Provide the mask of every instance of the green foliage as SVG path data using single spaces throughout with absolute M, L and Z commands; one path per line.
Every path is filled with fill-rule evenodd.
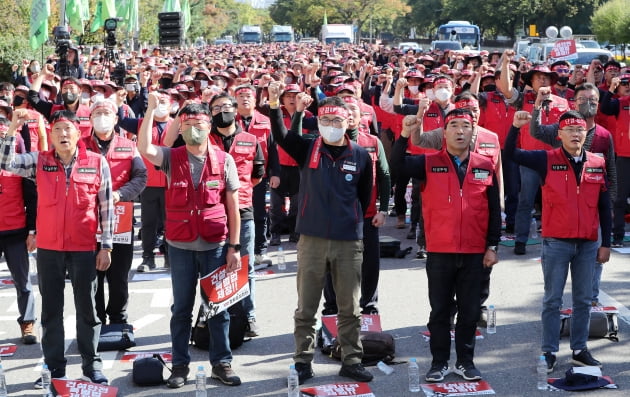
M 630 8 L 627 0 L 611 0 L 600 7 L 595 11 L 591 19 L 592 29 L 600 41 L 607 41 L 613 44 L 621 44 L 630 42 Z

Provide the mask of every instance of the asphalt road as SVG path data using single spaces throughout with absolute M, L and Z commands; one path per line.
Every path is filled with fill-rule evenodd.
M 543 285 L 539 259 L 541 245 L 530 245 L 526 256 L 515 257 L 510 248 L 499 246 L 500 263 L 496 265 L 492 275 L 491 295 L 488 303 L 496 305 L 498 321 L 497 333 L 488 337 L 482 329 L 483 338 L 477 341 L 475 363 L 498 396 L 534 396 L 550 394 L 536 390 L 535 364 L 540 351 L 541 328 L 540 313 Z M 295 273 L 297 268 L 294 244 L 287 242 L 287 236 L 283 236 L 283 247 L 287 257 L 287 271 L 278 271 L 275 265 L 269 268 L 271 274 L 260 274 L 257 283 L 257 319 L 262 334 L 234 351 L 233 367 L 244 383 L 238 387 L 228 387 L 208 378 L 208 395 L 225 397 L 238 396 L 286 396 L 286 378 L 294 347 L 292 332 L 292 315 L 296 305 Z M 395 335 L 397 360 L 405 361 L 412 357 L 417 358 L 422 376 L 428 370 L 430 359 L 428 342 L 419 334 L 425 330 L 429 312 L 424 261 L 415 259 L 415 244 L 405 238 L 406 230 L 394 230 L 395 218 L 390 218 L 380 234 L 400 237 L 403 247 L 414 246 L 413 252 L 404 259 L 382 259 L 379 303 L 383 330 Z M 630 302 L 628 255 L 614 252 L 610 263 L 606 263 L 601 286 L 603 304 L 618 306 L 621 310 L 619 323 L 620 339 L 618 343 L 603 339 L 589 340 L 589 347 L 595 357 L 602 361 L 604 374 L 612 377 L 620 389 L 585 392 L 589 396 L 628 396 L 630 387 L 629 336 Z M 136 274 L 135 269 L 141 261 L 138 248 L 130 277 L 130 299 L 129 316 L 136 329 L 135 336 L 138 344 L 131 352 L 168 351 L 170 347 L 169 325 L 171 296 L 169 273 L 163 269 L 147 274 Z M 10 396 L 42 395 L 31 386 L 39 374 L 41 362 L 40 344 L 27 346 L 20 343 L 15 292 L 13 285 L 0 284 L 0 343 L 14 343 L 18 347 L 14 356 L 2 358 Z M 139 387 L 133 384 L 131 376 L 132 363 L 120 361 L 124 352 L 106 352 L 102 354 L 105 366 L 104 371 L 111 384 L 119 389 L 118 396 L 194 395 L 194 382 L 192 377 L 183 388 L 174 390 L 165 386 Z M 376 376 L 370 386 L 375 396 L 394 397 L 417 395 L 407 392 L 407 370 L 405 364 L 393 366 L 394 374 L 387 376 L 374 367 L 368 368 Z M 69 284 L 65 291 L 66 308 L 65 323 L 69 379 L 81 376 L 80 359 L 76 346 L 71 288 Z M 317 352 L 314 364 L 315 378 L 308 381 L 305 386 L 349 381 L 338 376 L 339 363 Z M 559 363 L 553 375 L 560 378 L 571 365 L 568 340 L 564 337 L 558 357 Z M 191 346 L 191 370 L 203 364 L 209 374 L 207 353 Z M 5 263 L 0 261 L 0 280 L 10 278 Z M 462 380 L 452 373 L 446 378 L 446 382 Z M 564 302 L 570 302 L 568 283 Z M 271 247 L 270 257 L 274 255 L 275 247 Z

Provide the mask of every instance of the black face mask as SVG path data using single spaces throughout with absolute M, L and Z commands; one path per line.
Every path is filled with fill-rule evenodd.
M 159 80 L 160 86 L 164 89 L 168 89 L 172 87 L 172 79 L 170 78 L 162 78 Z
M 8 103 L 10 102 L 9 98 L 6 96 L 0 96 L 0 100 L 2 100 Z
M 78 94 L 71 92 L 66 92 L 62 94 L 62 98 L 65 105 L 73 104 L 74 103 L 78 100 L 79 96 Z
M 218 127 L 219 128 L 226 128 L 233 124 L 235 119 L 235 112 L 221 112 L 212 116 L 212 123 Z
M 561 86 L 566 86 L 568 85 L 569 77 L 567 76 L 560 76 L 562 77 L 558 77 L 558 79 L 557 84 Z
M 24 98 L 20 96 L 15 96 L 13 100 L 13 106 L 16 107 L 21 106 L 24 102 Z
M 483 92 L 494 92 L 496 89 L 496 85 L 492 84 L 489 84 L 483 87 Z
M 598 104 L 596 103 L 584 103 L 579 105 L 578 110 L 581 115 L 586 118 L 590 118 L 595 116 L 597 114 Z

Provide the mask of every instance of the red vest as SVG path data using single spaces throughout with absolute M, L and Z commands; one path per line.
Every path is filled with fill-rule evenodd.
M 26 227 L 25 205 L 23 198 L 22 177 L 16 175 L 0 169 L 0 208 L 2 208 L 3 214 L 0 218 L 0 231 L 9 231 L 22 229 Z
M 81 138 L 86 137 L 91 135 L 92 127 L 90 120 L 91 111 L 89 107 L 80 103 L 75 113 L 79 120 L 79 129 L 81 132 Z M 56 104 L 52 106 L 50 115 L 54 114 L 56 111 L 65 110 L 70 110 L 64 105 L 60 104 Z
M 131 177 L 132 164 L 136 146 L 134 142 L 126 138 L 113 134 L 112 142 L 110 142 L 105 158 L 106 158 L 109 166 L 112 180 L 112 191 L 117 191 L 129 181 Z M 83 139 L 87 149 L 99 154 L 100 151 L 94 137 L 92 136 Z
M 569 109 L 567 102 L 564 98 L 561 98 L 552 94 L 551 96 L 552 100 L 549 104 L 549 111 L 547 112 L 544 106 L 541 110 L 541 124 L 544 125 L 558 123 L 560 115 Z M 529 123 L 520 128 L 520 147 L 524 150 L 549 150 L 553 148 L 551 146 L 532 137 L 529 132 Z M 531 113 L 533 111 L 536 95 L 532 90 L 524 93 L 522 109 Z
M 28 114 L 28 118 L 26 122 L 29 131 L 30 141 L 30 148 L 26 148 L 26 152 L 31 152 L 40 151 L 41 149 L 39 145 L 40 140 L 39 127 L 39 122 L 41 114 L 33 109 L 27 109 Z
M 147 187 L 166 187 L 166 178 L 165 174 L 161 171 L 156 169 L 154 165 L 143 157 L 143 160 L 147 169 Z M 169 118 L 165 126 L 161 136 L 158 133 L 157 123 L 154 120 L 152 128 L 152 139 L 151 143 L 158 146 L 164 146 L 164 139 L 166 135 L 166 132 L 174 119 Z M 139 122 L 138 128 L 139 130 L 143 119 L 140 119 Z
M 86 150 L 80 146 L 77 150 L 79 154 L 73 166 L 67 188 L 66 177 L 63 164 L 55 157 L 54 150 L 39 153 L 36 175 L 36 182 L 38 195 L 37 224 L 37 248 L 61 251 L 92 251 L 96 249 L 96 234 L 98 222 L 98 192 L 101 182 L 101 155 Z
M 514 114 L 517 110 L 506 103 L 502 96 L 495 92 L 489 92 L 486 97 L 487 99 L 485 108 L 480 108 L 481 112 L 478 125 L 483 127 L 497 134 L 501 148 L 504 147 L 506 137 L 512 123 Z
M 215 243 L 225 241 L 228 232 L 227 217 L 225 206 L 225 153 L 209 145 L 207 154 L 199 185 L 195 187 L 192 180 L 187 151 L 185 145 L 171 150 L 171 161 L 170 184 L 166 189 L 165 200 L 166 213 L 165 230 L 166 238 L 171 241 L 188 242 L 195 241 L 200 235 L 206 242 Z
M 378 189 L 378 185 L 376 183 L 376 167 L 379 155 L 379 150 L 378 139 L 376 136 L 359 132 L 357 136 L 357 143 L 367 151 L 372 161 L 372 182 L 373 186 L 372 188 L 370 202 L 365 214 L 365 218 L 370 218 L 376 215 L 377 212 L 376 207 L 376 202 Z
M 426 179 L 421 191 L 423 203 L 422 207 L 425 229 L 427 248 L 427 252 L 450 253 L 485 253 L 487 246 L 487 237 L 489 214 L 487 195 L 487 189 L 493 182 L 494 167 L 489 158 L 470 151 L 469 163 L 463 185 L 460 189 L 458 176 L 448 153 L 445 149 L 439 152 L 425 155 L 426 169 Z
M 440 106 L 437 102 L 433 101 L 425 112 L 423 118 L 423 131 L 431 131 L 440 128 L 444 128 L 444 118 Z M 425 154 L 438 152 L 435 149 L 423 148 L 412 144 L 411 139 L 409 139 L 408 142 L 407 153 L 414 154 Z M 450 104 L 445 113 L 446 113 L 453 108 Z
M 610 150 L 610 137 L 612 134 L 606 129 L 600 125 L 596 124 L 593 138 L 590 147 L 588 151 L 594 154 L 601 154 L 606 159 Z
M 574 171 L 561 147 L 547 152 L 547 175 L 542 188 L 543 209 L 542 214 L 542 237 L 565 238 L 577 238 L 595 241 L 598 237 L 599 220 L 598 205 L 600 192 L 606 189 L 605 182 L 606 168 L 604 159 L 586 151 L 587 160 L 583 166 L 580 185 L 577 185 Z
M 241 131 L 235 135 L 229 153 L 234 159 L 236 165 L 240 183 L 239 194 L 239 209 L 252 207 L 253 184 L 251 176 L 253 169 L 253 163 L 256 153 L 256 147 L 257 139 L 254 135 Z M 223 144 L 217 136 L 211 135 L 211 144 L 223 152 Z
M 262 150 L 264 155 L 265 163 L 267 163 L 268 159 L 268 141 L 271 131 L 270 121 L 268 117 L 263 115 L 257 111 L 254 111 L 254 114 L 248 128 L 246 130 L 244 127 L 241 116 L 237 114 L 236 119 L 241 127 L 242 131 L 252 134 L 257 138 Z
M 623 157 L 630 157 L 630 95 L 625 97 L 619 98 L 619 112 L 616 118 L 615 129 L 609 131 L 615 131 L 614 138 L 614 143 L 616 154 Z
M 298 166 L 298 163 L 283 149 L 278 145 L 276 145 L 279 160 L 279 164 L 283 166 Z M 281 107 L 283 117 L 283 121 L 287 129 L 290 129 L 292 120 L 291 116 L 284 106 Z M 303 114 L 306 119 L 312 117 L 312 113 L 306 110 Z M 302 133 L 308 133 L 308 130 L 304 129 L 303 128 Z

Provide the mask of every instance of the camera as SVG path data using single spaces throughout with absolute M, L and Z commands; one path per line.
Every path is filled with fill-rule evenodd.
M 115 33 L 119 21 L 123 19 L 116 17 L 118 18 L 109 18 L 105 20 L 104 25 L 104 29 L 106 33 L 105 42 L 105 46 L 110 47 L 115 47 L 117 43 Z
M 116 47 L 117 43 L 115 32 L 119 21 L 123 19 L 118 17 L 116 18 L 109 18 L 104 21 L 104 26 L 103 26 L 105 33 L 104 44 L 106 48 L 106 51 L 103 63 L 108 69 L 112 62 L 115 66 L 110 76 L 115 83 L 121 87 L 124 83 L 124 78 L 126 74 L 126 65 L 122 62 L 120 60 L 114 49 Z

